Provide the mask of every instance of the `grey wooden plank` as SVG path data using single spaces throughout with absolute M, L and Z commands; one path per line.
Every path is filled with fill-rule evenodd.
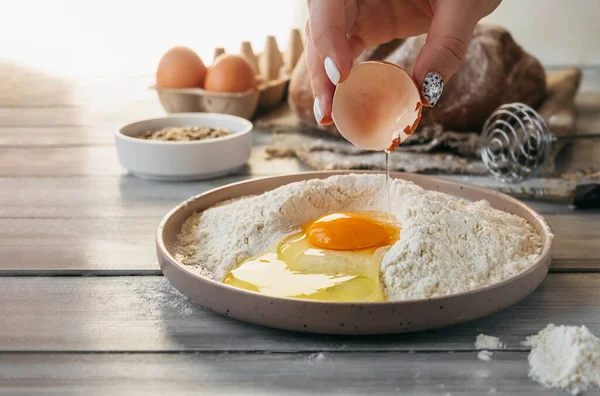
M 36 393 L 67 395 L 123 394 L 138 393 L 142 394 L 213 395 L 231 394 L 292 395 L 383 395 L 390 394 L 413 395 L 480 395 L 484 394 L 507 395 L 564 395 L 565 391 L 549 390 L 527 378 L 527 354 L 523 352 L 496 352 L 491 362 L 483 362 L 477 359 L 475 352 L 457 353 L 395 353 L 236 354 L 67 354 L 32 355 L 28 354 L 0 354 L 0 394 L 12 395 Z M 599 395 L 598 390 L 591 390 L 585 395 Z
M 589 66 L 583 68 L 583 76 L 580 88 L 580 92 L 585 93 L 596 93 L 600 92 L 600 67 L 596 66 Z M 565 67 L 551 67 L 551 69 L 560 69 Z
M 8 277 L 0 278 L 0 310 L 2 321 L 0 328 L 0 352 L 34 351 L 151 351 L 155 352 L 176 351 L 328 352 L 335 351 L 418 351 L 473 350 L 475 337 L 480 333 L 498 336 L 512 349 L 524 350 L 520 343 L 526 336 L 536 333 L 550 323 L 577 325 L 586 325 L 596 336 L 600 334 L 600 274 L 550 274 L 542 285 L 524 300 L 508 309 L 470 323 L 437 330 L 402 335 L 363 337 L 340 337 L 278 331 L 244 323 L 212 313 L 191 302 L 174 290 L 164 277 Z
M 22 177 L 27 176 L 93 176 L 120 175 L 125 174 L 125 170 L 118 165 L 115 147 L 106 146 L 95 146 L 93 147 L 71 147 L 49 148 L 5 148 L 0 150 L 0 176 Z
M 37 177 L 94 176 L 119 176 L 125 174 L 125 170 L 118 165 L 116 151 L 113 146 L 71 146 L 67 147 L 10 147 L 0 149 L 0 177 Z M 561 153 L 557 162 L 557 166 L 560 171 L 574 170 L 582 168 L 598 167 L 600 155 L 600 140 L 593 141 L 578 141 L 566 147 Z M 258 175 L 271 175 L 311 170 L 308 166 L 294 159 L 286 158 L 268 159 L 263 145 L 253 147 L 252 157 L 245 172 Z
M 97 213 L 103 210 L 100 205 L 95 209 L 77 211 L 77 217 L 67 218 L 0 218 L 0 274 L 19 274 L 76 273 L 87 274 L 102 271 L 121 274 L 156 273 L 158 266 L 155 255 L 154 233 L 162 217 L 170 208 L 163 201 L 159 201 L 155 210 L 166 208 L 159 216 L 145 217 L 127 217 L 126 213 L 135 203 L 128 203 L 118 210 L 123 212 L 121 217 L 96 217 Z M 550 215 L 546 216 L 556 235 L 553 250 L 552 271 L 600 271 L 600 250 L 597 245 L 600 238 L 600 215 Z M 71 204 L 66 200 L 65 205 Z
M 575 141 L 565 146 L 561 151 L 556 161 L 556 167 L 559 172 L 575 171 L 576 170 L 588 168 L 600 168 L 600 139 L 594 139 L 592 140 L 581 140 Z M 599 129 L 596 133 L 600 133 Z
M 0 63 L 0 79 L 8 85 L 0 92 L 0 126 L 7 127 L 87 126 L 110 125 L 115 127 L 123 123 L 165 114 L 157 98 L 156 92 L 147 88 L 153 83 L 153 76 L 126 76 L 67 78 L 48 76 L 39 71 L 31 72 L 22 68 L 15 68 L 7 73 L 4 63 Z
M 472 184 L 491 189 L 504 189 L 508 187 L 515 188 L 548 188 L 557 187 L 575 189 L 576 182 L 570 182 L 557 178 L 533 178 L 525 180 L 517 184 L 508 184 L 489 176 L 449 175 L 440 175 L 440 177 L 457 182 L 462 182 Z M 600 208 L 596 209 L 587 209 L 583 211 L 571 208 L 568 199 L 561 201 L 549 201 L 548 200 L 523 200 L 526 204 L 530 206 L 540 213 L 545 214 L 557 214 L 600 213 Z
M 53 219 L 0 219 L 0 274 L 30 273 L 97 273 L 101 271 L 109 273 L 160 273 L 155 252 L 154 234 L 161 218 L 137 218 L 133 219 L 121 218 L 117 219 L 93 218 Z
M 130 105 L 145 99 L 151 99 L 154 105 L 158 105 L 156 94 L 147 88 L 154 83 L 154 75 L 114 75 L 114 74 L 94 76 L 62 75 L 50 74 L 42 70 L 7 60 L 0 60 L 0 81 L 4 81 L 0 94 L 0 107 L 11 108 L 69 107 L 96 105 L 95 108 L 104 109 L 112 105 L 116 108 L 129 104 Z
M 110 131 L 127 121 L 151 117 L 164 114 L 153 91 L 147 89 L 153 82 L 154 76 L 125 76 L 70 78 L 46 75 L 38 70 L 30 70 L 23 66 L 0 62 L 0 78 L 6 85 L 0 93 L 0 127 L 0 145 L 17 146 L 27 146 L 31 144 L 20 132 L 25 132 L 35 138 L 37 145 L 86 144 L 106 144 L 106 137 L 100 130 L 84 137 L 77 133 L 67 137 L 65 131 L 73 131 L 84 126 L 92 126 L 98 130 L 98 124 L 106 124 Z M 600 129 L 600 112 L 599 73 L 597 69 L 588 68 L 584 70 L 581 89 L 576 101 L 578 116 L 578 125 L 581 133 L 591 133 Z
M 164 215 L 175 206 L 191 197 L 221 186 L 253 178 L 247 175 L 238 175 L 202 181 L 169 183 L 163 183 L 144 180 L 131 176 L 54 177 L 20 178 L 0 177 L 0 217 L 156 217 Z
M 90 126 L 43 126 L 41 127 L 0 127 L 0 147 L 29 147 L 52 146 L 71 146 L 94 145 L 110 145 L 114 144 L 114 130 L 111 128 L 106 128 Z
M 553 262 L 552 269 L 561 271 L 576 270 L 592 270 L 600 268 L 600 262 L 597 257 L 600 255 L 600 215 L 594 215 L 582 213 L 575 215 L 546 215 L 545 217 L 549 223 L 555 235 L 552 252 Z
M 14 126 L 21 127 L 67 126 L 69 127 L 85 125 L 84 116 L 84 111 L 81 107 L 65 106 L 48 106 L 44 107 L 33 107 L 29 108 L 15 107 L 6 107 L 0 108 L 0 126 L 5 127 L 10 127 Z
M 82 105 L 45 105 L 37 107 L 0 107 L 0 126 L 5 128 L 14 127 L 68 127 L 101 126 L 112 127 L 113 131 L 121 125 L 138 120 L 160 116 L 165 114 L 154 94 L 150 97 L 140 100 L 130 96 L 120 97 L 113 94 L 104 94 L 98 98 L 91 98 Z M 145 92 L 148 88 L 142 88 Z
M 176 205 L 190 197 L 220 186 L 253 178 L 253 175 L 238 175 L 204 181 L 169 183 L 161 183 L 143 180 L 132 176 L 47 177 L 0 177 L 0 217 L 119 217 L 162 216 Z M 527 203 L 543 214 L 600 214 L 600 210 L 573 211 L 567 204 L 527 201 Z
M 0 78 L 3 82 L 3 88 L 0 92 L 0 106 L 4 107 L 27 106 L 62 105 L 68 105 L 73 104 L 73 82 L 63 77 L 53 76 L 32 68 L 3 59 L 0 63 Z
M 581 93 L 577 96 L 576 103 L 577 127 L 578 134 L 589 134 L 600 133 L 600 92 L 587 92 L 585 93 Z
M 89 176 L 120 176 L 126 174 L 126 170 L 119 165 L 117 158 L 116 149 L 112 146 L 85 146 L 81 147 L 66 147 L 6 148 L 0 149 L 0 177 L 47 177 L 52 176 L 56 177 Z M 239 172 L 244 174 L 263 175 L 269 175 L 298 172 L 309 169 L 305 166 L 290 158 L 268 160 L 263 146 L 257 146 L 252 148 L 252 154 L 247 167 Z

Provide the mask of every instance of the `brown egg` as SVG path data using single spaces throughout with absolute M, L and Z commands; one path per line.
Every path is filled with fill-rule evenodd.
M 376 61 L 368 61 L 357 65 L 353 67 L 347 79 L 337 87 L 334 95 L 332 109 L 332 118 L 338 130 L 345 138 L 356 146 L 368 150 L 386 150 L 393 151 L 400 143 L 405 141 L 416 128 L 421 117 L 422 107 L 420 92 L 413 80 L 406 72 L 397 66 L 386 62 Z
M 174 47 L 164 54 L 159 63 L 156 74 L 156 86 L 164 88 L 183 88 L 202 87 L 206 74 L 206 68 L 200 57 L 192 50 L 186 47 Z
M 221 92 L 229 92 L 233 93 L 240 92 L 244 92 L 252 89 L 256 89 L 257 85 L 256 75 L 250 63 L 244 55 L 224 54 L 218 57 L 208 69 L 205 81 L 204 89 L 208 91 Z

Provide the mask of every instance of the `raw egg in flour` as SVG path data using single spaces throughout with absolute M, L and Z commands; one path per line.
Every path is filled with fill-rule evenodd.
M 393 217 L 386 213 L 374 212 L 343 212 L 326 215 L 304 225 L 301 232 L 287 236 L 273 247 L 262 254 L 244 261 L 226 275 L 223 283 L 271 296 L 316 300 L 348 302 L 355 301 L 381 301 L 385 299 L 380 283 L 380 265 L 383 256 L 394 242 L 400 238 L 400 228 Z
M 332 112 L 332 118 L 340 134 L 356 146 L 367 150 L 382 151 L 393 151 L 400 143 L 405 141 L 416 129 L 421 117 L 422 104 L 419 90 L 411 76 L 394 64 L 380 61 L 368 61 L 357 65 L 352 68 L 348 77 L 345 81 L 337 86 L 333 99 Z

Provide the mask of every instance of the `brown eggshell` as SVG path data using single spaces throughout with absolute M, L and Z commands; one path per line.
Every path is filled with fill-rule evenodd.
M 159 63 L 156 74 L 156 83 L 157 87 L 166 88 L 191 88 L 202 87 L 203 85 L 207 69 L 199 56 L 192 50 L 186 47 L 174 47 L 164 54 Z
M 232 93 L 243 92 L 257 88 L 257 82 L 254 70 L 249 60 L 243 55 L 227 54 L 223 54 L 216 59 L 213 64 L 208 68 L 204 88 L 206 91 L 219 92 L 227 92 Z
M 415 130 L 421 117 L 422 105 L 419 90 L 411 77 L 404 70 L 390 63 L 379 61 L 369 61 L 353 66 L 347 80 L 337 86 L 333 100 L 332 117 L 338 130 L 345 138 L 356 146 L 368 150 L 388 150 L 392 151 Z

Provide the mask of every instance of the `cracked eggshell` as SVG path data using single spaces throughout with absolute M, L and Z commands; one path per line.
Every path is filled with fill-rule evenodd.
M 347 80 L 337 86 L 333 99 L 332 116 L 334 122 L 341 135 L 356 146 L 368 150 L 380 151 L 385 150 L 393 151 L 399 144 L 407 139 L 417 127 L 421 117 L 422 107 L 420 92 L 411 76 L 397 66 L 390 63 L 379 61 L 369 61 L 353 66 Z

